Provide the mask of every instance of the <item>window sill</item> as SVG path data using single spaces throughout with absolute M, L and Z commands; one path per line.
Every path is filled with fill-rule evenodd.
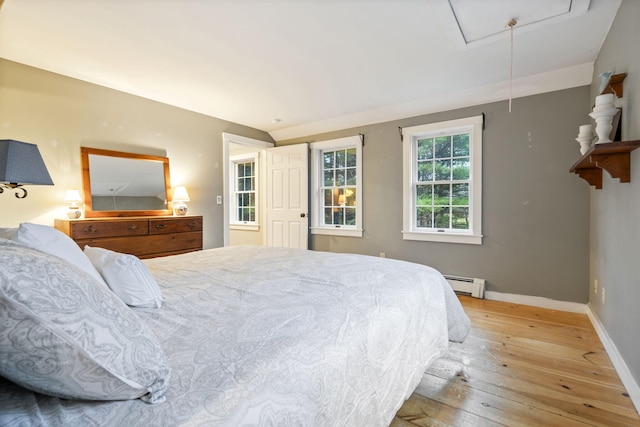
M 233 223 L 228 227 L 232 230 L 253 231 L 258 231 L 260 230 L 260 226 L 256 224 L 233 224 Z
M 310 230 L 311 234 L 320 234 L 337 236 L 356 237 L 362 237 L 363 233 L 363 229 L 352 229 L 334 228 L 330 228 L 312 227 Z
M 424 241 L 441 242 L 452 243 L 469 244 L 482 245 L 482 235 L 463 234 L 439 233 L 403 231 L 403 240 L 411 240 Z

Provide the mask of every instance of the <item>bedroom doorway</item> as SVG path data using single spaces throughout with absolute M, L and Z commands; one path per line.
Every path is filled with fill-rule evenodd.
M 258 140 L 228 133 L 223 133 L 223 238 L 224 246 L 229 246 L 243 244 L 253 244 L 262 245 L 266 243 L 266 188 L 266 149 L 273 147 L 273 143 Z M 235 167 L 237 162 L 250 162 L 258 175 L 252 175 L 256 184 L 253 190 L 256 206 L 255 205 L 256 216 L 246 223 L 238 220 L 237 216 L 238 207 L 235 199 L 239 196 L 235 190 L 236 172 Z
M 277 147 L 272 143 L 227 133 L 223 133 L 223 214 L 224 246 L 251 244 L 304 248 L 308 248 L 308 143 Z M 254 190 L 256 214 L 245 223 L 237 218 L 238 212 L 246 208 L 238 206 L 237 199 L 239 195 L 235 184 L 239 181 L 237 166 L 242 165 L 243 178 L 246 182 L 248 176 L 253 177 L 256 184 Z M 254 173 L 247 173 L 246 164 L 249 163 Z

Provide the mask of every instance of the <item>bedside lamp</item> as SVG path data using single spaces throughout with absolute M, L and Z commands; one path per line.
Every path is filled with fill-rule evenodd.
M 77 219 L 81 217 L 82 213 L 81 209 L 79 208 L 78 204 L 82 202 L 82 199 L 78 190 L 67 190 L 64 199 L 65 202 L 70 203 L 70 206 L 66 216 L 70 219 Z
M 190 199 L 186 187 L 182 186 L 178 186 L 174 188 L 173 195 L 173 204 L 174 214 L 178 216 L 182 216 L 186 215 L 188 210 L 187 206 L 184 202 L 190 201 Z

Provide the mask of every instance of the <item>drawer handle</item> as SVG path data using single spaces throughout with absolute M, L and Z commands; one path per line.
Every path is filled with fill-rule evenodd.
M 84 232 L 90 233 L 92 232 L 94 233 L 98 231 L 98 228 L 94 229 L 92 225 L 90 225 L 84 229 Z
M 157 224 L 154 226 L 158 229 L 162 229 L 166 228 L 166 224 Z
M 130 226 L 128 229 L 131 230 L 138 230 L 139 228 L 139 226 L 135 225 Z

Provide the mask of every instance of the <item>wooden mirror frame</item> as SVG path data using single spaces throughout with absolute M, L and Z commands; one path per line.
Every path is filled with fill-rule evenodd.
M 81 159 L 83 190 L 84 204 L 84 216 L 87 218 L 110 217 L 160 216 L 167 216 L 172 214 L 171 203 L 172 197 L 170 180 L 169 159 L 165 157 L 139 154 L 92 148 L 85 147 L 81 147 Z M 163 164 L 165 188 L 165 192 L 167 200 L 166 209 L 158 210 L 114 210 L 94 211 L 92 208 L 92 202 L 90 172 L 89 155 L 96 155 L 123 158 L 132 159 L 157 161 Z

